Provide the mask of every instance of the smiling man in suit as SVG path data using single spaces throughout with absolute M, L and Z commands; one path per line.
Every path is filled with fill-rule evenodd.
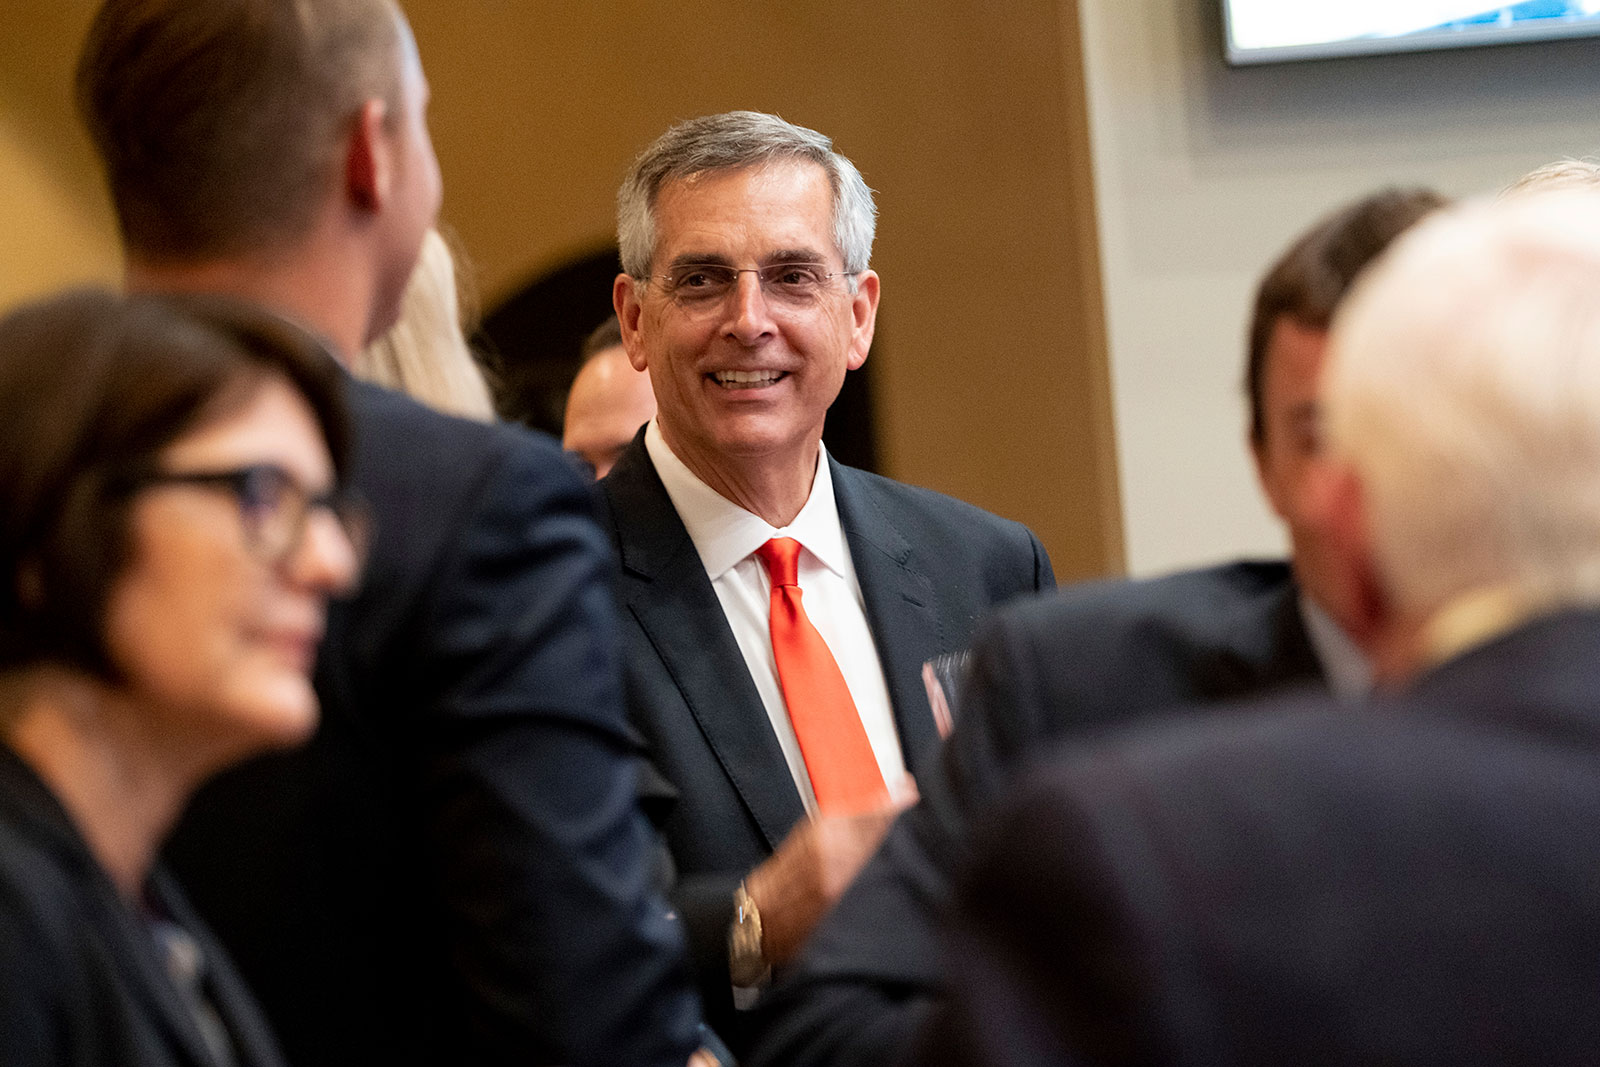
M 821 135 L 764 113 L 736 112 L 693 120 L 671 128 L 637 159 L 619 194 L 619 234 L 624 272 L 615 281 L 614 300 L 629 358 L 653 383 L 659 411 L 601 484 L 621 561 L 629 707 L 657 766 L 680 794 L 665 827 L 678 875 L 674 901 L 688 926 L 709 1017 L 738 1044 L 732 989 L 753 990 L 787 961 L 873 848 L 937 746 L 939 734 L 919 673 L 925 660 L 964 647 L 979 616 L 1011 596 L 1053 584 L 1048 558 L 1029 530 L 960 502 L 835 464 L 820 443 L 824 417 L 849 371 L 862 366 L 872 339 L 881 283 L 869 264 L 876 209 L 858 170 Z
M 1148 580 L 1093 583 L 1019 603 L 995 615 L 975 644 L 970 677 L 961 693 L 957 726 L 938 765 L 922 776 L 922 801 L 901 820 L 763 1010 L 758 1063 L 799 1067 L 874 1067 L 892 1058 L 944 989 L 937 939 L 955 871 L 973 843 L 969 823 L 1051 740 L 1096 731 L 1180 701 L 1214 702 L 1296 684 L 1323 685 L 1350 694 L 1366 686 L 1366 664 L 1333 619 L 1345 612 L 1323 535 L 1312 521 L 1308 476 L 1322 447 L 1317 393 L 1330 319 L 1357 274 L 1399 234 L 1444 201 L 1428 190 L 1384 190 L 1330 213 L 1294 242 L 1266 272 L 1256 294 L 1245 379 L 1250 414 L 1248 440 L 1265 494 L 1291 534 L 1292 562 L 1242 561 Z

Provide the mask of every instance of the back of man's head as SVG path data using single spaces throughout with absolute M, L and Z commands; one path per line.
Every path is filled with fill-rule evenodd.
M 1443 211 L 1406 236 L 1355 288 L 1335 319 L 1323 394 L 1329 450 L 1358 476 L 1376 577 L 1397 610 L 1422 619 L 1467 591 L 1496 590 L 1524 610 L 1600 601 L 1600 197 L 1564 190 Z
M 390 121 L 399 115 L 397 50 L 405 37 L 398 10 L 390 0 L 105 0 L 92 25 L 77 70 L 77 97 L 82 116 L 103 160 L 123 237 L 131 254 L 140 259 L 194 261 L 288 245 L 309 229 L 341 167 L 344 135 L 365 99 L 387 100 Z
M 1369 195 L 1325 217 L 1294 242 L 1268 270 L 1258 289 L 1249 331 L 1246 386 L 1250 407 L 1250 438 L 1258 448 L 1263 444 L 1267 423 L 1264 396 L 1269 348 L 1276 324 L 1286 316 L 1305 329 L 1326 330 L 1354 279 L 1397 237 L 1417 221 L 1448 202 L 1442 195 L 1426 188 L 1388 189 Z

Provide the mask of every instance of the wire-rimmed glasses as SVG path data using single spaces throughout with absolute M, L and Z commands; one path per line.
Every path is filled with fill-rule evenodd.
M 823 295 L 834 288 L 834 279 L 854 277 L 859 271 L 828 271 L 828 264 L 802 261 L 785 261 L 754 268 L 738 268 L 725 263 L 694 262 L 675 264 L 666 273 L 646 275 L 646 280 L 657 282 L 665 294 L 686 311 L 692 313 L 708 313 L 722 307 L 728 297 L 737 287 L 740 274 L 755 274 L 767 303 L 780 310 L 799 311 L 813 307 Z

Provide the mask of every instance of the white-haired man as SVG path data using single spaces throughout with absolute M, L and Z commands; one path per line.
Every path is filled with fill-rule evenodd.
M 977 618 L 1004 599 L 1054 583 L 1046 553 L 1027 529 L 948 498 L 837 465 L 820 445 L 824 417 L 848 373 L 867 359 L 881 286 L 869 263 L 874 227 L 873 199 L 858 170 L 821 135 L 765 113 L 735 112 L 692 120 L 671 128 L 639 157 L 618 194 L 622 267 L 613 296 L 629 359 L 651 378 L 659 411 L 601 484 L 622 564 L 629 708 L 659 769 L 680 794 L 665 829 L 679 876 L 674 900 L 688 927 L 709 1018 L 738 1045 L 730 982 L 749 990 L 791 955 L 866 858 L 898 806 L 913 795 L 912 777 L 936 749 L 939 734 L 920 674 L 924 661 L 965 647 Z
M 1600 200 L 1570 191 L 1469 206 L 1421 224 L 1362 280 L 1335 320 L 1322 396 L 1329 450 L 1317 474 L 1319 511 L 1349 610 L 1344 622 L 1374 664 L 1380 692 L 1354 707 L 1320 699 L 1239 706 L 1227 717 L 1167 722 L 1067 753 L 1006 804 L 961 891 L 954 997 L 923 1034 L 917 1064 L 1588 1064 L 1600 1039 L 1600 896 L 1600 667 L 1600 247 Z

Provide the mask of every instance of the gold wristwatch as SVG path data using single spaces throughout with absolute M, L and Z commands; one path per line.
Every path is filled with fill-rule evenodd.
M 764 956 L 762 948 L 762 922 L 759 910 L 742 881 L 733 894 L 734 916 L 729 932 L 729 962 L 732 985 L 740 987 L 755 987 L 763 985 L 770 976 L 770 966 Z

